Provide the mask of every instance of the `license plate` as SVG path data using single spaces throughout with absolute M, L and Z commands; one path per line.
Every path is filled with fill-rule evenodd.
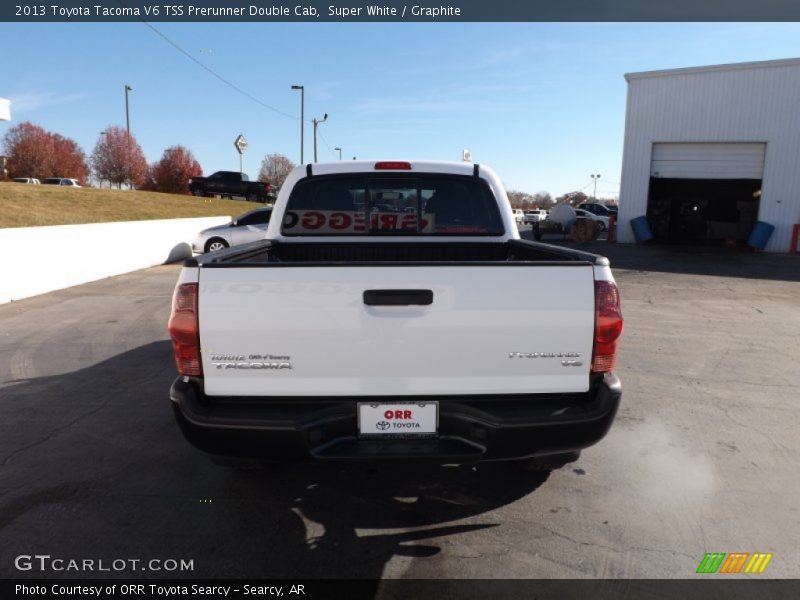
M 438 427 L 438 402 L 419 403 L 405 402 L 393 403 L 358 403 L 358 415 L 359 433 L 363 436 L 390 436 L 401 437 L 421 435 L 426 436 L 436 435 Z

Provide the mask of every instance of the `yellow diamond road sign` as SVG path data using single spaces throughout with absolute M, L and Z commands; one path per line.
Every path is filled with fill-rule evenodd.
M 234 143 L 234 144 L 239 154 L 243 154 L 247 147 L 247 142 L 243 135 L 239 134 Z

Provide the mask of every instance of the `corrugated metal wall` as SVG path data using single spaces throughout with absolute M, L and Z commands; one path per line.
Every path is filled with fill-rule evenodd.
M 766 250 L 784 252 L 789 250 L 792 225 L 800 222 L 800 61 L 788 61 L 771 66 L 766 65 L 744 68 L 666 73 L 650 76 L 632 75 L 629 80 L 620 198 L 618 237 L 620 242 L 634 242 L 629 220 L 646 213 L 653 143 L 663 142 L 746 142 L 767 143 L 759 218 L 776 226 Z

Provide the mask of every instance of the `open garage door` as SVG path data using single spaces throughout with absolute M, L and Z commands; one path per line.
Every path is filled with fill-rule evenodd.
M 762 143 L 654 143 L 653 148 L 651 166 L 651 177 L 660 178 L 699 179 L 745 179 L 762 180 L 766 145 Z
M 655 237 L 664 241 L 704 243 L 724 243 L 731 246 L 746 241 L 757 219 L 766 148 L 765 143 L 654 143 L 652 152 L 650 188 L 648 198 L 648 218 Z

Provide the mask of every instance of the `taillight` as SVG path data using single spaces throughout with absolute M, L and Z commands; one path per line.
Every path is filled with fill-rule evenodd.
M 176 364 L 179 374 L 187 376 L 203 376 L 200 355 L 198 313 L 197 309 L 198 283 L 183 283 L 176 288 L 173 298 L 172 310 L 168 326 L 169 334 L 172 340 Z
M 267 182 L 268 183 L 264 183 L 265 192 L 269 193 L 271 189 L 271 184 Z
M 615 368 L 618 341 L 623 329 L 623 320 L 621 312 L 619 293 L 615 283 L 608 281 L 595 281 L 595 303 L 596 307 L 594 341 L 592 363 L 592 372 L 610 372 Z
M 376 170 L 412 170 L 411 164 L 409 162 L 391 161 L 383 161 L 379 162 L 376 162 L 374 168 Z

